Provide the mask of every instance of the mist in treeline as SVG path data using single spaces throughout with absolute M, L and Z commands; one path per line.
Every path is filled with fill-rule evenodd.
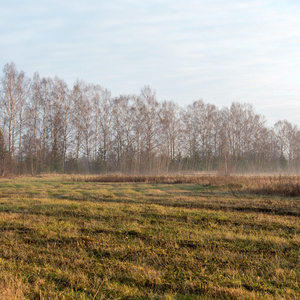
M 15 174 L 36 174 L 48 172 L 67 173 L 95 173 L 120 172 L 128 174 L 148 174 L 191 171 L 218 171 L 224 173 L 271 172 L 284 172 L 297 173 L 300 168 L 300 129 L 286 120 L 277 122 L 272 128 L 268 127 L 264 116 L 257 114 L 251 104 L 234 103 L 229 107 L 219 108 L 200 99 L 184 107 L 178 105 L 172 101 L 159 101 L 153 89 L 145 85 L 138 94 L 130 94 L 113 97 L 109 91 L 97 84 L 90 84 L 78 79 L 70 89 L 61 78 L 41 78 L 37 72 L 32 78 L 27 77 L 23 71 L 19 71 L 13 62 L 4 66 L 0 87 L 0 175 Z

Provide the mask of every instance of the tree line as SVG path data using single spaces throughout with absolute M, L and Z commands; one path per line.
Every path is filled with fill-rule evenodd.
M 277 122 L 271 129 L 267 126 L 265 117 L 256 113 L 251 104 L 232 103 L 230 107 L 219 108 L 200 99 L 182 108 L 172 101 L 158 101 L 155 92 L 148 86 L 144 86 L 138 95 L 131 94 L 112 97 L 111 92 L 97 84 L 90 84 L 78 79 L 70 90 L 62 78 L 41 78 L 37 72 L 29 79 L 23 71 L 18 71 L 14 63 L 4 65 L 0 88 L 0 175 L 13 174 L 37 174 L 45 172 L 72 173 L 94 173 L 121 172 L 130 174 L 153 173 L 185 171 L 218 171 L 226 173 L 237 172 L 298 172 L 300 168 L 300 129 L 286 120 Z

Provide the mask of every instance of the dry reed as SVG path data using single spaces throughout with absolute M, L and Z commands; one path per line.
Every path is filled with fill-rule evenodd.
M 253 175 L 254 176 L 246 175 L 232 175 L 228 176 L 220 175 L 159 175 L 116 175 L 87 176 L 72 177 L 71 181 L 80 182 L 125 183 L 131 182 L 136 183 L 172 184 L 196 184 L 243 190 L 253 193 L 265 195 L 274 195 L 292 197 L 296 197 L 300 196 L 300 176 L 288 175 L 275 175 L 269 176 L 259 175 L 261 176 Z

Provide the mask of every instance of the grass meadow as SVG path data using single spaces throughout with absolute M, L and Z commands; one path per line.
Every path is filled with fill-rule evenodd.
M 300 177 L 296 176 L 134 176 L 47 176 L 36 178 L 0 179 L 0 299 L 211 299 L 300 299 Z

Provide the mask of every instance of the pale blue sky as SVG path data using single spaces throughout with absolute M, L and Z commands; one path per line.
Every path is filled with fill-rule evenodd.
M 252 103 L 256 111 L 266 116 L 270 126 L 278 119 L 287 119 L 300 126 L 300 1 L 292 0 L 188 0 L 184 1 L 174 0 L 84 0 L 28 0 L 24 1 L 0 0 L 0 66 L 12 61 L 30 77 L 37 70 L 41 76 L 58 76 L 66 80 L 70 88 L 77 78 L 100 85 L 110 90 L 114 96 L 124 93 L 139 93 L 141 87 L 148 83 L 156 92 L 159 100 L 173 100 L 182 106 L 198 99 L 202 99 L 219 107 L 228 106 L 234 101 Z

